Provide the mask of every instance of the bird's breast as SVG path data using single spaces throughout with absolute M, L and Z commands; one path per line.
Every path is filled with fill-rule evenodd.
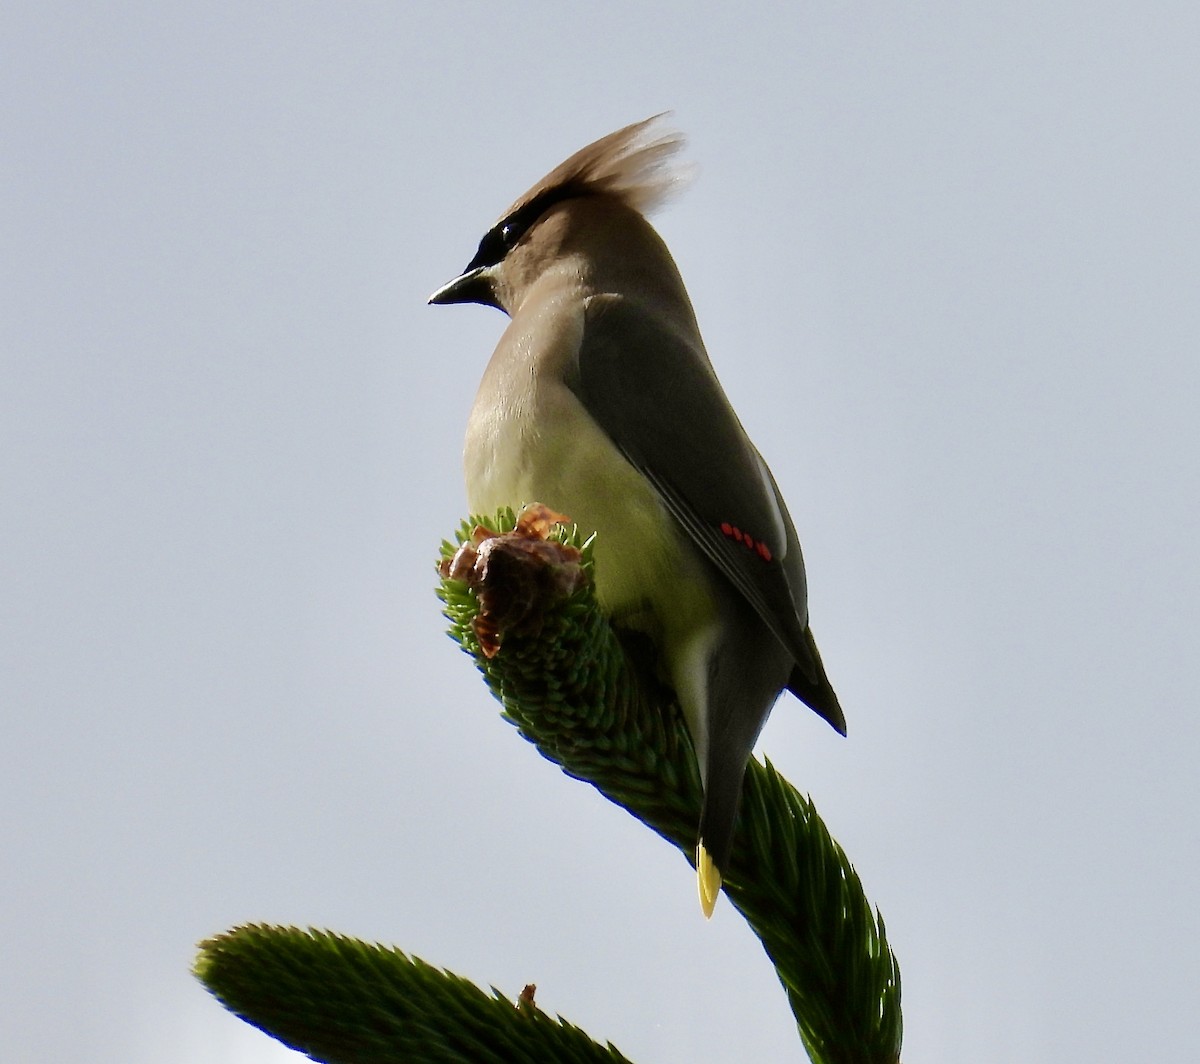
M 583 335 L 582 305 L 578 309 L 551 305 L 535 315 L 517 314 L 503 337 L 481 383 L 469 421 L 464 451 L 468 503 L 473 514 L 488 515 L 503 507 L 540 502 L 568 516 L 585 535 L 596 532 L 597 595 L 605 611 L 628 626 L 642 628 L 658 636 L 681 615 L 693 623 L 712 614 L 709 570 L 668 512 L 650 483 L 630 464 L 564 381 Z

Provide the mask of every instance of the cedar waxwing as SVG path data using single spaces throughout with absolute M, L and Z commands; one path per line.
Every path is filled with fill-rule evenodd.
M 584 532 L 596 531 L 596 596 L 615 627 L 646 633 L 655 647 L 662 678 L 674 688 L 689 728 L 705 789 L 696 852 L 700 903 L 710 917 L 729 857 L 745 768 L 757 735 L 784 687 L 844 734 L 846 724 L 808 625 L 805 570 L 796 531 L 772 474 L 748 438 L 714 374 L 677 266 L 644 215 L 662 202 L 679 179 L 666 165 L 683 143 L 678 134 L 653 135 L 652 118 L 612 133 L 574 154 L 519 198 L 485 235 L 466 270 L 431 296 L 432 304 L 475 302 L 501 308 L 511 319 L 483 375 L 468 424 L 464 460 L 469 507 L 479 515 L 536 501 L 568 515 Z

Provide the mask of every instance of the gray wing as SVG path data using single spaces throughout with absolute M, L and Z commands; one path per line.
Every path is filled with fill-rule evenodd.
M 770 473 L 733 412 L 698 340 L 680 333 L 643 308 L 621 297 L 605 295 L 589 298 L 576 376 L 569 382 L 588 411 L 633 466 L 647 478 L 687 534 L 747 600 L 813 683 L 819 680 L 820 664 L 813 660 L 808 632 L 804 569 L 793 527 Z

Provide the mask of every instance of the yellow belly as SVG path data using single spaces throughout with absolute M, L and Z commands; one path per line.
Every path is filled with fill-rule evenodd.
M 561 358 L 580 342 L 582 317 L 550 304 L 537 329 L 513 322 L 486 372 L 470 419 L 463 453 L 468 503 L 472 514 L 487 517 L 499 509 L 538 502 L 568 516 L 586 537 L 595 531 L 596 591 L 602 608 L 620 625 L 648 633 L 658 646 L 664 677 L 678 693 L 701 766 L 705 766 L 707 668 L 719 625 L 709 567 L 666 510 L 653 488 L 629 463 L 562 380 Z M 538 350 L 530 350 L 533 336 L 538 336 Z
M 492 423 L 482 432 L 476 420 L 464 455 L 468 500 L 472 513 L 489 514 L 504 506 L 519 507 L 537 501 L 567 515 L 587 535 L 596 531 L 597 593 L 604 610 L 632 626 L 649 629 L 656 622 L 636 623 L 633 619 L 648 610 L 657 615 L 660 600 L 672 612 L 700 610 L 709 597 L 702 592 L 708 576 L 699 572 L 692 551 L 649 483 L 629 464 L 565 386 L 548 403 L 544 396 L 534 419 L 481 415 Z

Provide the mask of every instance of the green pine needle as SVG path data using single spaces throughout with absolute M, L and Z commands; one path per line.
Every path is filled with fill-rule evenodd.
M 577 1028 L 528 1004 L 515 1005 L 494 989 L 490 996 L 464 979 L 391 948 L 314 930 L 248 924 L 202 943 L 194 973 L 228 1009 L 290 1047 L 326 1064 L 605 1064 L 630 1064 L 613 1046 L 600 1046 Z
M 542 615 L 536 633 L 502 632 L 501 652 L 489 659 L 482 654 L 472 623 L 480 607 L 476 595 L 464 581 L 444 579 L 440 588 L 451 635 L 475 661 L 506 715 L 541 752 L 571 776 L 588 782 L 674 844 L 693 862 L 702 791 L 690 739 L 679 708 L 658 685 L 636 669 L 596 603 L 591 583 Z M 738 830 L 729 868 L 724 870 L 724 890 L 763 942 L 785 988 L 805 1046 L 815 1064 L 898 1062 L 902 1030 L 899 968 L 888 945 L 883 921 L 866 900 L 858 875 L 809 802 L 768 764 L 752 760 L 747 770 Z M 443 557 L 449 557 L 480 523 L 500 533 L 514 527 L 513 512 L 504 510 L 493 519 L 463 522 L 455 544 L 443 543 Z M 559 527 L 554 534 L 560 542 L 582 548 L 582 568 L 590 577 L 594 565 L 589 544 L 581 544 L 579 530 Z
M 613 1064 L 626 1059 L 612 1045 L 602 1046 L 562 1019 L 552 1019 L 525 1001 L 520 1006 L 399 951 L 319 931 L 248 925 L 202 943 L 195 974 L 228 1009 L 285 1043 L 326 1064 L 522 1064 Z M 690 739 L 677 704 L 650 674 L 636 645 L 620 642 L 594 600 L 592 548 L 575 529 L 555 528 L 550 539 L 578 549 L 583 585 L 563 598 L 537 584 L 533 612 L 500 631 L 500 651 L 487 657 L 475 625 L 481 602 L 465 581 L 444 578 L 439 589 L 452 636 L 475 661 L 509 721 L 546 757 L 640 819 L 693 860 L 702 791 Z M 814 1064 L 898 1064 L 901 1042 L 900 975 L 880 916 L 867 902 L 858 876 L 810 803 L 768 764 L 751 761 L 747 771 L 738 831 L 723 890 L 760 938 L 785 989 L 803 1043 Z M 462 524 L 454 542 L 442 544 L 442 558 L 447 561 L 481 521 Z M 511 510 L 487 524 L 498 533 L 515 527 Z

